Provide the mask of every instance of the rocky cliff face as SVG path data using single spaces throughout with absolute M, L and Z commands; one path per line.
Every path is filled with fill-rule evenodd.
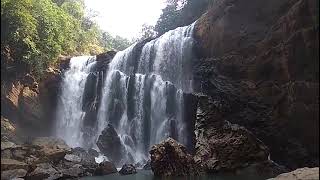
M 263 1 L 247 0 L 243 1 L 224 0 L 216 1 L 212 8 L 197 21 L 194 34 L 197 41 L 195 49 L 198 58 L 195 62 L 194 71 L 197 92 L 205 93 L 221 106 L 222 110 L 219 117 L 208 119 L 208 121 L 216 121 L 221 118 L 233 124 L 237 124 L 244 127 L 251 132 L 269 148 L 271 159 L 291 169 L 307 166 L 318 166 L 319 149 L 319 113 L 318 109 L 319 87 L 319 64 L 318 60 L 319 56 L 319 27 L 316 23 L 316 16 L 318 11 L 316 1 L 308 0 L 277 0 Z
M 18 131 L 22 130 L 23 134 L 27 134 L 31 136 L 48 135 L 50 131 L 52 124 L 52 120 L 54 116 L 55 111 L 54 110 L 56 100 L 59 89 L 59 84 L 61 77 L 59 71 L 51 69 L 49 69 L 44 73 L 45 75 L 38 83 L 32 76 L 28 74 L 23 78 L 8 82 L 2 82 L 1 95 L 1 116 L 8 119 L 12 123 L 16 126 Z

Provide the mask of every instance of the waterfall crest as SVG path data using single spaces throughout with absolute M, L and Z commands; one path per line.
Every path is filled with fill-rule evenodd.
M 186 123 L 184 115 L 184 93 L 192 92 L 192 79 L 191 66 L 193 41 L 192 34 L 195 22 L 192 25 L 178 28 L 170 31 L 161 36 L 142 45 L 137 43 L 124 50 L 117 53 L 110 63 L 104 77 L 99 107 L 97 113 L 97 119 L 94 133 L 87 144 L 95 144 L 105 127 L 110 123 L 114 127 L 120 138 L 122 144 L 125 150 L 121 155 L 122 158 L 120 163 L 130 163 L 145 162 L 148 158 L 148 152 L 151 146 L 165 139 L 170 136 L 184 144 L 188 144 L 190 140 L 187 135 Z M 62 86 L 62 93 L 58 113 L 57 134 L 73 147 L 78 146 L 84 147 L 82 130 L 84 113 L 81 109 L 81 100 L 84 89 L 84 82 L 88 75 L 90 68 L 94 62 L 92 61 L 93 57 L 77 57 L 70 60 L 70 68 L 65 74 Z

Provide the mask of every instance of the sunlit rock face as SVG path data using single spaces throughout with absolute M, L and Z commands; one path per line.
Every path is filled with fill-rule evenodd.
M 112 125 L 114 132 L 120 140 L 119 151 L 121 157 L 110 157 L 117 159 L 117 166 L 127 163 L 136 163 L 145 164 L 148 159 L 148 152 L 153 145 L 171 136 L 192 150 L 194 138 L 193 131 L 193 124 L 196 108 L 187 106 L 186 103 L 195 105 L 196 99 L 189 93 L 193 92 L 191 65 L 193 57 L 192 51 L 193 43 L 192 37 L 194 24 L 192 25 L 175 29 L 166 33 L 158 38 L 151 40 L 149 39 L 135 44 L 126 49 L 115 54 L 111 61 L 101 61 L 89 56 L 74 57 L 70 61 L 69 68 L 65 71 L 61 88 L 61 95 L 58 107 L 56 121 L 56 135 L 62 138 L 72 147 L 101 148 L 103 143 L 109 143 L 100 141 L 100 147 L 96 145 L 97 139 L 108 139 L 103 132 L 108 124 Z M 102 56 L 107 59 L 113 52 Z

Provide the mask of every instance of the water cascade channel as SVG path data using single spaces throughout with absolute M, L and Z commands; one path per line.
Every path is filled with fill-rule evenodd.
M 148 160 L 148 152 L 151 146 L 171 136 L 185 145 L 192 144 L 187 126 L 185 94 L 192 92 L 192 77 L 191 68 L 193 40 L 192 36 L 194 23 L 168 32 L 157 38 L 147 42 L 136 43 L 124 50 L 117 53 L 108 65 L 103 71 L 93 72 L 98 63 L 95 56 L 84 56 L 74 57 L 70 60 L 69 67 L 64 73 L 63 80 L 61 86 L 61 92 L 57 108 L 56 118 L 55 135 L 63 139 L 72 147 L 93 148 L 99 150 L 96 143 L 103 130 L 110 124 L 114 127 L 125 150 L 121 155 L 121 163 L 131 163 L 144 162 Z M 87 109 L 87 102 L 86 85 L 92 89 L 94 96 L 90 97 L 94 103 Z M 90 114 L 95 114 L 90 118 L 86 118 Z

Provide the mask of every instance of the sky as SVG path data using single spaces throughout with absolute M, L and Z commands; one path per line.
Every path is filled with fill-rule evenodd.
M 95 11 L 99 14 L 95 19 L 101 28 L 102 29 L 109 32 L 112 36 L 118 35 L 122 37 L 128 38 L 130 40 L 138 35 L 140 31 L 143 24 L 155 25 L 157 20 L 161 14 L 161 10 L 165 7 L 165 0 L 85 0 L 85 4 L 87 8 Z

